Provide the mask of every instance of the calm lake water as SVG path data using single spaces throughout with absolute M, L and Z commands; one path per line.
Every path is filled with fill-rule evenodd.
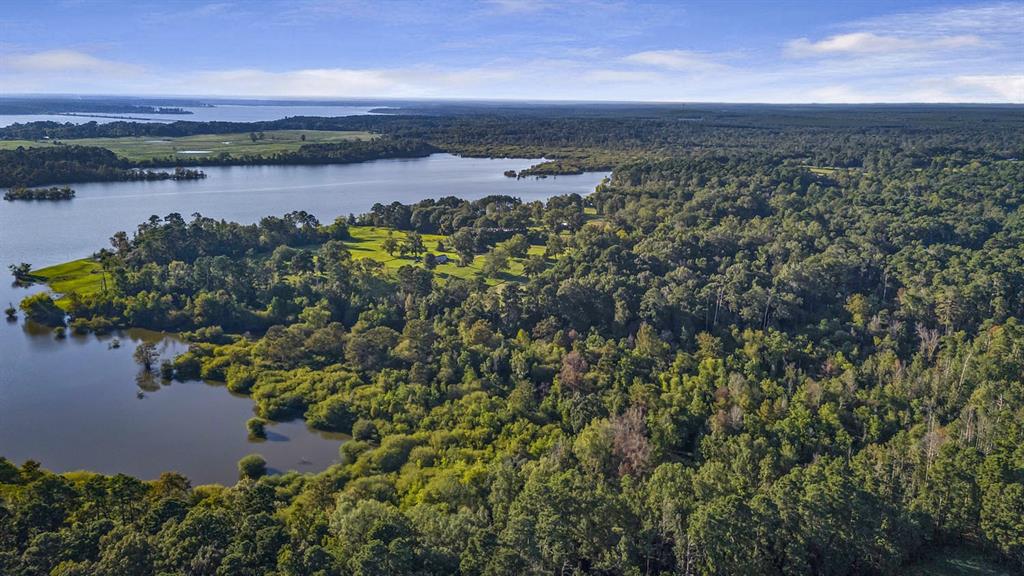
M 152 114 L 140 113 L 98 113 L 94 116 L 88 116 L 83 113 L 72 115 L 0 115 L 0 128 L 16 123 L 25 123 L 39 121 L 80 124 L 94 121 L 100 124 L 124 120 L 115 116 L 129 117 L 135 122 L 213 121 L 244 122 L 270 121 L 295 116 L 312 116 L 331 117 L 369 114 L 374 107 L 358 106 L 288 105 L 260 105 L 218 104 L 211 107 L 182 107 L 193 113 L 186 115 Z
M 235 481 L 237 460 L 248 453 L 261 453 L 274 470 L 318 471 L 336 460 L 342 437 L 319 434 L 298 421 L 272 424 L 267 442 L 249 442 L 244 423 L 254 412 L 250 398 L 232 395 L 222 386 L 200 382 L 168 383 L 142 377 L 130 355 L 139 341 L 148 338 L 159 340 L 164 359 L 183 351 L 185 346 L 173 338 L 137 330 L 108 336 L 72 336 L 57 342 L 48 330 L 0 321 L 0 455 L 19 463 L 31 457 L 53 471 L 85 469 L 108 473 L 123 472 L 150 479 L 169 469 L 182 472 L 198 483 Z M 250 223 L 269 215 L 304 209 L 328 223 L 338 216 L 368 211 L 375 202 L 408 202 L 451 195 L 471 199 L 493 194 L 510 194 L 528 201 L 562 194 L 591 192 L 606 174 L 598 173 L 543 179 L 512 180 L 503 176 L 505 169 L 522 170 L 538 161 L 525 159 L 471 159 L 439 154 L 427 158 L 326 166 L 208 167 L 205 180 L 76 184 L 77 198 L 66 202 L 0 202 L 0 265 L 25 261 L 39 267 L 86 256 L 107 245 L 109 237 L 118 230 L 130 231 L 151 215 L 202 213 L 206 216 Z M 5 269 L 0 288 L 0 303 L 15 302 L 42 287 L 20 288 L 10 285 Z M 120 338 L 121 348 L 109 348 L 112 337 Z

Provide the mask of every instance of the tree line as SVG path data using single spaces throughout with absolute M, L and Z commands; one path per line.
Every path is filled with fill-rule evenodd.
M 22 187 L 43 184 L 92 181 L 118 181 L 171 179 L 182 180 L 203 178 L 206 174 L 194 169 L 184 169 L 183 166 L 214 165 L 319 164 L 352 163 L 378 159 L 424 157 L 436 152 L 436 148 L 419 141 L 378 138 L 370 140 L 333 143 L 313 143 L 301 145 L 298 150 L 262 155 L 231 156 L 226 153 L 209 158 L 170 158 L 134 161 L 122 158 L 104 148 L 61 143 L 53 146 L 21 147 L 11 150 L 0 150 L 0 187 Z M 147 170 L 147 167 L 177 166 L 173 172 Z

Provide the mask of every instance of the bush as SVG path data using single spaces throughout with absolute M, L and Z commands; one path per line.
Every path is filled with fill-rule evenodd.
M 38 323 L 50 326 L 63 326 L 65 321 L 65 312 L 59 308 L 48 293 L 41 293 L 29 296 L 23 299 L 20 304 L 21 309 L 25 312 L 28 318 Z
M 226 372 L 232 360 L 230 356 L 216 356 L 201 360 L 200 377 L 205 380 L 226 381 Z
M 367 452 L 360 457 L 357 463 L 365 472 L 388 473 L 398 471 L 406 462 L 410 452 L 419 442 L 415 438 L 405 435 L 393 435 L 386 438 L 382 443 L 380 447 Z
M 88 320 L 84 318 L 73 318 L 69 324 L 70 328 L 72 329 L 73 333 L 81 335 L 87 334 L 90 330 L 90 324 Z
M 379 434 L 376 426 L 373 421 L 365 419 L 359 419 L 353 424 L 351 434 L 354 440 L 370 442 L 376 442 L 379 438 Z
M 226 370 L 226 384 L 228 389 L 232 392 L 242 394 L 248 394 L 256 380 L 256 370 L 249 366 L 238 364 L 233 364 Z
M 175 374 L 178 380 L 198 379 L 200 375 L 200 360 L 192 352 L 186 352 L 174 358 L 174 366 Z
M 257 454 L 249 454 L 238 461 L 239 480 L 250 479 L 255 480 L 267 474 L 267 467 L 265 459 L 261 456 Z
M 417 446 L 409 453 L 408 462 L 422 468 L 433 467 L 438 457 L 436 450 L 428 446 Z
M 343 464 L 351 464 L 355 462 L 361 454 L 371 449 L 372 445 L 365 441 L 353 440 L 340 445 L 339 454 Z
M 91 331 L 99 335 L 108 333 L 113 326 L 113 322 L 108 318 L 101 316 L 95 316 L 90 319 L 79 317 L 72 319 L 69 325 L 76 334 L 85 334 Z
M 334 395 L 312 406 L 306 413 L 306 420 L 309 425 L 315 428 L 328 431 L 344 432 L 354 428 L 355 416 L 351 410 L 346 399 L 339 395 Z
M 174 363 L 169 360 L 162 360 L 160 367 L 160 375 L 162 379 L 169 380 L 174 377 L 175 370 Z
M 265 419 L 258 417 L 253 417 L 248 420 L 246 424 L 248 435 L 250 439 L 266 439 L 267 437 L 265 427 L 267 423 Z

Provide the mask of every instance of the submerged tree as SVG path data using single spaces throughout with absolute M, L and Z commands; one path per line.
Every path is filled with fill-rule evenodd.
M 155 343 L 147 342 L 142 342 L 137 347 L 133 354 L 133 359 L 147 371 L 151 371 L 159 356 Z
M 261 455 L 255 454 L 251 454 L 242 458 L 238 463 L 239 479 L 250 479 L 255 480 L 267 474 L 267 465 L 266 461 Z
M 32 267 L 30 263 L 21 262 L 23 263 L 9 265 L 8 267 L 16 281 L 21 282 L 28 281 L 31 277 L 31 271 Z

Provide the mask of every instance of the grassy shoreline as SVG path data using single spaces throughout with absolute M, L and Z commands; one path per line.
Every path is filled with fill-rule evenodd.
M 88 257 L 54 265 L 31 271 L 32 276 L 47 284 L 51 290 L 61 295 L 57 302 L 65 310 L 69 304 L 69 295 L 75 293 L 82 297 L 90 296 L 100 293 L 103 289 L 104 281 L 101 263 L 92 258 Z

